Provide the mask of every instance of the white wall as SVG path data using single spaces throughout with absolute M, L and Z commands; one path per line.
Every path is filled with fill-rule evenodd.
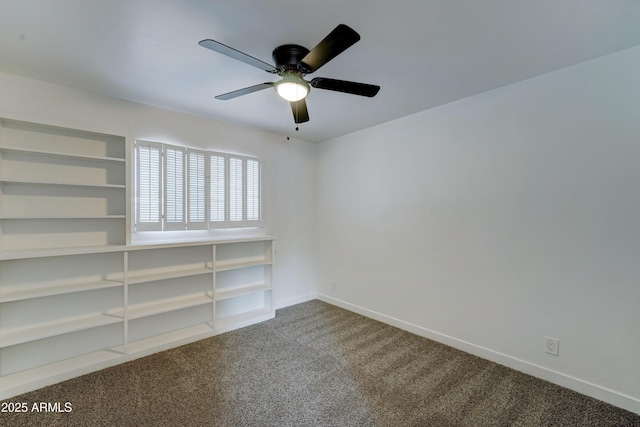
M 640 157 L 640 46 L 611 55 L 319 144 L 317 167 L 316 221 L 319 292 L 325 299 L 639 412 L 640 408 Z M 560 339 L 559 358 L 543 353 L 545 335 Z
M 314 186 L 315 145 L 304 141 L 287 141 L 285 137 L 207 119 L 115 99 L 0 72 L 0 117 L 2 117 L 125 136 L 130 143 L 138 139 L 156 141 L 261 157 L 263 164 L 263 182 L 264 228 L 257 233 L 275 235 L 277 239 L 277 256 L 274 274 L 277 285 L 273 291 L 276 307 L 290 304 L 309 297 L 315 291 L 310 275 L 312 259 L 314 212 L 314 198 L 311 190 Z M 219 230 L 212 234 L 256 234 L 256 229 L 244 230 Z M 136 233 L 133 240 L 140 241 L 144 233 Z

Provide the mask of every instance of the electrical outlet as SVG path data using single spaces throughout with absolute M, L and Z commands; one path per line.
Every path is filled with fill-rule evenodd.
M 549 337 L 545 337 L 545 352 L 552 355 L 557 356 L 559 355 L 559 341 L 558 339 Z

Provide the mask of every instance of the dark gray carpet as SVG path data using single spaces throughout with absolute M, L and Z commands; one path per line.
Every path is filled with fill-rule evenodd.
M 640 416 L 532 377 L 319 301 L 313 301 L 278 310 L 276 319 L 74 379 L 10 399 L 15 402 L 72 402 L 72 412 L 61 414 L 0 414 L 0 424 L 6 426 L 389 426 L 640 426 Z

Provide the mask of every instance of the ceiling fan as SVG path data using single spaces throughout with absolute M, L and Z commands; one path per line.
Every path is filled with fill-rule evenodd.
M 271 54 L 276 65 L 274 66 L 214 40 L 208 39 L 200 41 L 199 45 L 281 77 L 279 81 L 262 83 L 216 96 L 216 99 L 227 100 L 269 88 L 274 87 L 279 95 L 290 103 L 295 123 L 302 123 L 308 121 L 309 117 L 305 98 L 309 92 L 311 87 L 370 97 L 376 96 L 381 86 L 321 77 L 316 77 L 309 81 L 304 79 L 305 75 L 313 73 L 321 67 L 361 39 L 360 35 L 347 25 L 340 24 L 332 31 L 316 46 L 310 51 L 305 47 L 294 44 L 287 44 L 276 47 Z

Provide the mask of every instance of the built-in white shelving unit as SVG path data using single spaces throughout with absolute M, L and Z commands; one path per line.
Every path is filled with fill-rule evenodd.
M 0 118 L 0 400 L 79 375 L 274 317 L 272 297 L 274 242 L 272 235 L 138 245 L 127 245 L 127 170 L 129 151 L 123 137 Z
M 124 137 L 5 119 L 0 119 L 0 250 L 10 250 L 120 244 L 126 243 L 126 141 Z
M 216 327 L 221 330 L 229 330 L 241 325 L 247 324 L 256 318 L 270 318 L 273 312 L 272 301 L 272 270 L 274 255 L 273 241 L 246 243 L 231 243 L 227 245 L 215 247 L 215 288 L 214 292 L 215 308 L 215 319 Z

